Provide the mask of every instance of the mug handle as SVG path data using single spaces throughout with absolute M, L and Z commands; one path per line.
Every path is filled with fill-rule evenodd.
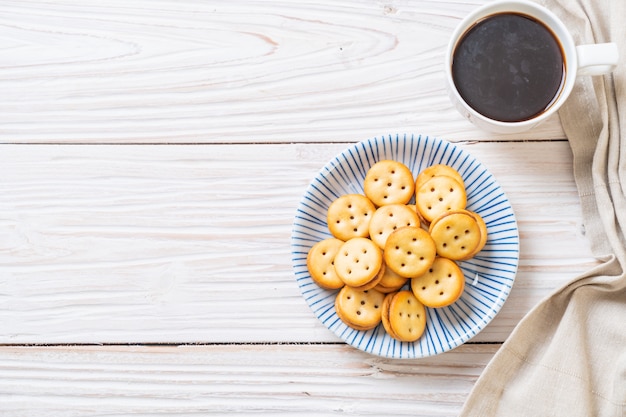
M 618 48 L 616 43 L 602 43 L 598 44 L 589 44 L 576 46 L 578 62 L 578 67 L 577 71 L 578 75 L 600 75 L 612 72 L 616 67 L 618 62 L 619 56 Z

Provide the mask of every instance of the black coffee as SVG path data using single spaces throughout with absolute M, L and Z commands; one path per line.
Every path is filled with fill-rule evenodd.
M 460 94 L 467 103 L 478 112 L 489 118 L 501 121 L 510 122 L 527 120 L 545 111 L 558 96 L 564 77 L 564 59 L 561 47 L 550 30 L 537 20 L 521 14 L 511 13 L 502 13 L 490 16 L 478 22 L 467 31 L 457 45 L 453 55 L 452 72 L 455 85 Z

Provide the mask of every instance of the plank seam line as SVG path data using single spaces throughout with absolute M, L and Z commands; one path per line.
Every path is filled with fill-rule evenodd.
M 222 342 L 210 343 L 206 342 L 188 343 L 153 343 L 147 342 L 145 343 L 22 343 L 18 344 L 4 343 L 0 343 L 0 348 L 25 347 L 123 347 L 173 347 L 196 346 L 288 346 L 336 346 L 347 345 L 342 342 Z M 500 345 L 504 342 L 485 341 L 487 342 L 467 342 L 463 345 Z

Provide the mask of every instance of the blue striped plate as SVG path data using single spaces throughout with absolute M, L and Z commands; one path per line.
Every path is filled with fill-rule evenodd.
M 519 235 L 512 207 L 498 183 L 480 162 L 463 149 L 443 140 L 420 135 L 397 135 L 370 139 L 351 146 L 328 163 L 312 181 L 300 201 L 294 221 L 291 240 L 293 267 L 298 285 L 304 298 L 319 319 L 333 332 L 346 343 L 371 354 L 392 358 L 416 358 L 432 356 L 458 347 L 479 333 L 496 315 L 506 300 L 513 285 L 519 261 Z M 428 166 L 439 163 L 450 165 L 464 177 L 468 198 L 467 208 L 480 214 L 488 226 L 488 240 L 483 250 L 473 259 L 459 263 L 466 280 L 465 292 L 457 302 L 445 308 L 428 309 L 427 326 L 424 335 L 414 343 L 400 342 L 390 337 L 381 325 L 369 331 L 357 331 L 344 324 L 337 316 L 334 307 L 335 292 L 322 289 L 313 282 L 307 270 L 306 257 L 309 250 L 316 242 L 331 236 L 326 225 L 326 210 L 333 200 L 346 193 L 363 193 L 363 181 L 370 166 L 382 159 L 392 159 L 406 164 L 415 175 Z

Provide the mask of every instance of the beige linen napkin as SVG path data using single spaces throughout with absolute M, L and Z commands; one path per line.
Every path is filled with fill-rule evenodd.
M 602 261 L 601 265 L 572 280 L 541 302 L 521 321 L 481 375 L 462 410 L 461 416 L 505 416 L 626 417 L 626 95 L 626 0 L 543 0 L 543 4 L 553 11 L 565 22 L 578 44 L 608 42 L 617 42 L 620 54 L 620 64 L 614 74 L 594 77 L 580 76 L 572 94 L 559 113 L 574 156 L 574 173 L 582 205 L 585 229 L 595 255 Z

